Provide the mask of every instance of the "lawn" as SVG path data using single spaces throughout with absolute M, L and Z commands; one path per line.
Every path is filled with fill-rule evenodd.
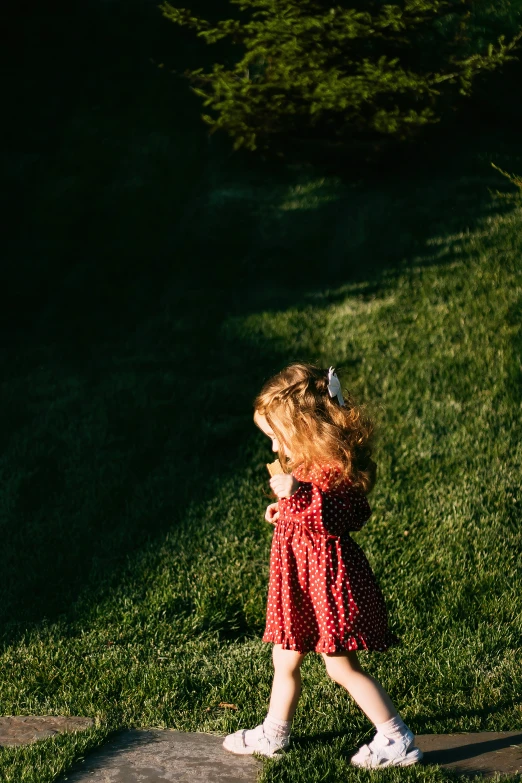
M 223 734 L 258 723 L 265 714 L 271 679 L 270 647 L 261 643 L 271 530 L 262 518 L 268 495 L 269 443 L 252 426 L 252 400 L 265 378 L 293 359 L 336 365 L 346 387 L 369 406 L 377 422 L 379 479 L 371 498 L 373 517 L 356 538 L 370 558 L 387 599 L 392 627 L 403 644 L 385 654 L 362 655 L 368 669 L 382 681 L 409 724 L 417 733 L 521 729 L 522 639 L 521 513 L 522 208 L 515 190 L 490 164 L 521 173 L 522 160 L 516 140 L 490 129 L 468 144 L 457 143 L 431 163 L 353 179 L 299 167 L 277 169 L 226 157 L 220 146 L 173 126 L 174 105 L 160 102 L 166 82 L 132 99 L 152 108 L 137 121 L 123 103 L 112 111 L 110 94 L 95 115 L 88 103 L 78 105 L 63 124 L 60 145 L 36 161 L 28 152 L 11 178 L 26 176 L 32 208 L 22 237 L 10 247 L 14 287 L 22 302 L 25 280 L 34 312 L 30 320 L 19 317 L 1 355 L 1 431 L 0 714 L 68 714 L 94 717 L 96 727 L 81 735 L 51 738 L 29 747 L 0 749 L 0 778 L 7 783 L 49 783 L 118 727 L 151 726 Z M 349 767 L 350 752 L 370 736 L 371 726 L 341 689 L 326 678 L 320 656 L 310 655 L 303 666 L 304 692 L 294 723 L 295 746 L 279 763 L 264 762 L 262 783 L 366 780 L 369 774 Z M 436 767 L 379 772 L 378 779 L 440 780 L 448 776 Z M 171 187 L 181 169 L 182 187 Z

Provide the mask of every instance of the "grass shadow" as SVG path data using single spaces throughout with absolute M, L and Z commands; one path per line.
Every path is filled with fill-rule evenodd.
M 198 119 L 199 107 L 184 85 L 151 62 L 143 46 L 136 67 L 130 38 L 123 61 L 109 52 L 110 36 L 100 32 L 97 41 L 103 56 L 99 70 L 92 70 L 85 46 L 73 62 L 69 78 L 79 82 L 89 72 L 87 88 L 73 97 L 65 80 L 45 118 L 42 142 L 26 128 L 9 162 L 12 228 L 6 243 L 8 282 L 2 359 L 2 563 L 0 587 L 4 641 L 12 641 L 34 623 L 70 616 L 77 598 L 86 591 L 101 595 L 114 588 L 130 559 L 178 525 L 190 503 L 211 498 L 217 486 L 241 468 L 244 456 L 236 444 L 251 440 L 250 404 L 261 382 L 284 359 L 270 342 L 242 345 L 223 329 L 227 319 L 255 312 L 297 308 L 343 299 L 342 284 L 360 284 L 360 296 L 372 297 L 422 249 L 423 263 L 448 264 L 454 260 L 454 237 L 476 227 L 494 208 L 487 188 L 502 182 L 488 167 L 488 156 L 501 163 L 514 152 L 510 140 L 491 135 L 446 155 L 444 170 L 433 160 L 421 171 L 397 164 L 366 178 L 342 171 L 335 177 L 310 168 L 267 167 L 245 155 L 230 156 L 228 144 L 208 137 Z M 226 638 L 237 638 L 252 629 L 241 616 L 235 626 L 221 629 Z M 23 197 L 31 207 L 23 215 L 13 206 Z M 60 134 L 55 134 L 56 111 L 61 115 Z M 184 61 L 186 41 L 175 56 Z M 160 60 L 166 49 L 166 38 L 158 48 Z M 433 236 L 444 237 L 444 244 L 433 244 Z

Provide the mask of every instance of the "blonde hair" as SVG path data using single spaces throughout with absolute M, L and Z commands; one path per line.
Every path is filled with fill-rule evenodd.
M 310 364 L 293 363 L 266 382 L 254 402 L 255 411 L 265 417 L 276 436 L 287 462 L 286 467 L 290 471 L 301 465 L 308 471 L 314 464 L 329 463 L 340 468 L 339 483 L 346 479 L 366 493 L 370 492 L 375 482 L 376 464 L 371 460 L 372 448 L 373 424 L 360 406 L 356 405 L 351 395 L 343 392 L 345 405 L 341 406 L 336 397 L 330 398 L 328 391 L 328 370 Z M 290 459 L 284 452 L 285 445 L 291 455 Z

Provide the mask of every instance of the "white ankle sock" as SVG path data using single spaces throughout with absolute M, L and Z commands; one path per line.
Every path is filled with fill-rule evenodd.
M 282 720 L 275 718 L 268 713 L 263 724 L 265 735 L 271 739 L 284 739 L 288 738 L 290 734 L 292 721 L 288 720 Z
M 391 740 L 400 740 L 408 730 L 408 728 L 400 716 L 395 716 L 395 717 L 381 724 L 375 724 L 378 733 L 386 737 Z
M 264 722 L 251 730 L 247 730 L 245 734 L 245 744 L 248 746 L 256 746 L 259 739 L 264 735 L 273 741 L 280 741 L 290 738 L 291 721 L 283 721 L 273 717 L 268 714 Z

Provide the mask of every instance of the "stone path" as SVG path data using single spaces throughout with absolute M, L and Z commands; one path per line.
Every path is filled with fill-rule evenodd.
M 104 747 L 86 758 L 81 769 L 61 779 L 60 783 L 154 783 L 191 783 L 196 780 L 202 783 L 255 783 L 261 763 L 252 757 L 238 757 L 224 751 L 221 746 L 222 738 L 204 734 L 156 730 L 123 732 Z M 443 735 L 422 735 L 417 737 L 417 743 L 424 753 L 424 764 L 438 764 L 462 774 L 489 777 L 498 772 L 508 774 L 522 774 L 522 731 L 497 733 L 490 732 Z
M 205 783 L 255 783 L 262 762 L 252 757 L 236 756 L 223 750 L 221 737 L 200 733 L 189 733 L 167 730 L 123 730 L 102 746 L 91 753 L 70 772 L 60 778 L 59 783 Z M 416 742 L 423 751 L 425 764 L 437 764 L 461 774 L 490 777 L 497 773 L 519 775 L 522 783 L 522 730 L 511 732 L 462 733 L 449 735 L 417 735 Z M 43 716 L 0 717 L 0 745 L 22 745 L 66 731 L 80 731 L 93 725 L 92 719 L 77 717 Z
M 93 720 L 89 718 L 77 717 L 49 716 L 12 716 L 8 717 L 0 717 L 0 746 L 8 746 L 28 744 L 37 740 L 46 738 L 61 733 L 83 730 L 93 725 Z

